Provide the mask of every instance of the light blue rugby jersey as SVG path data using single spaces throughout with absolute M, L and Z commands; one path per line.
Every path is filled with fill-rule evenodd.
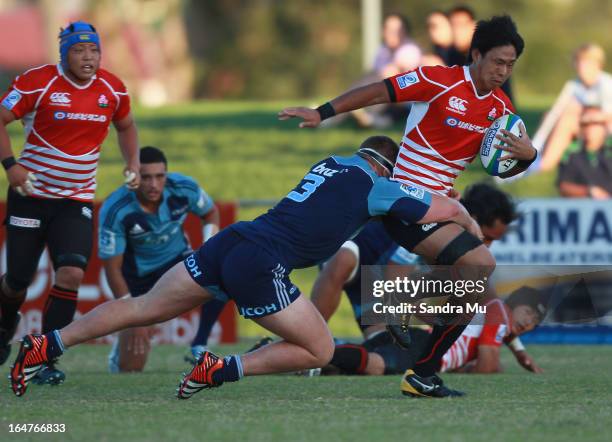
M 163 200 L 156 214 L 146 213 L 141 207 L 134 192 L 129 190 L 124 186 L 115 191 L 104 201 L 99 214 L 98 241 L 98 253 L 101 260 L 124 254 L 122 270 L 125 276 L 136 277 L 146 275 L 168 263 L 182 253 L 189 250 L 189 245 L 183 230 L 183 224 L 189 212 L 201 217 L 212 209 L 214 202 L 199 186 L 192 178 L 176 173 L 168 173 L 166 185 L 163 192 Z

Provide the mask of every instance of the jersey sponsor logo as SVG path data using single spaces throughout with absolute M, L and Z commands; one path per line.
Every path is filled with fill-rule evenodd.
M 12 110 L 15 105 L 21 100 L 22 96 L 18 91 L 13 90 L 6 96 L 2 102 L 2 104 L 6 109 L 11 110 Z
M 189 272 L 194 279 L 202 275 L 203 274 L 199 267 L 199 266 L 195 258 L 194 254 L 191 254 L 185 259 L 185 263 Z
M 10 216 L 9 221 L 9 225 L 26 228 L 39 228 L 42 222 L 38 219 L 25 218 L 13 216 Z
M 92 214 L 93 216 L 92 209 L 88 207 L 82 207 L 82 208 L 81 212 L 83 216 L 89 219 L 92 219 Z
M 318 165 L 311 171 L 313 172 L 322 175 L 326 177 L 332 177 L 336 172 L 337 174 L 338 170 L 327 168 L 325 163 L 323 163 Z
M 68 113 L 60 111 L 54 112 L 54 119 L 59 120 L 65 120 L 63 119 L 74 120 L 87 121 L 103 123 L 107 121 L 107 117 L 104 115 L 95 114 L 77 113 Z
M 109 103 L 108 99 L 107 98 L 104 94 L 101 94 L 98 99 L 98 106 L 104 108 L 108 107 Z
M 137 223 L 129 230 L 129 234 L 132 235 L 136 235 L 144 233 L 146 231 Z
M 108 255 L 112 255 L 115 253 L 116 241 L 115 233 L 111 230 L 102 228 L 100 231 L 99 240 L 99 249 L 101 254 Z
M 423 224 L 421 228 L 422 230 L 422 231 L 426 232 L 430 230 L 436 226 L 437 226 L 437 223 L 431 223 L 427 224 Z
M 453 96 L 449 98 L 448 105 L 446 109 L 452 112 L 458 113 L 462 115 L 464 115 L 467 110 L 466 104 L 467 106 L 468 101 L 455 96 Z
M 70 106 L 71 102 L 70 98 L 70 93 L 66 92 L 53 92 L 50 96 L 50 104 L 52 105 L 63 106 Z
M 410 196 L 416 199 L 423 199 L 425 195 L 425 193 L 424 189 L 415 186 L 403 184 L 401 184 L 400 187 L 402 191 L 403 191 Z
M 408 87 L 418 83 L 420 81 L 418 76 L 416 72 L 411 72 L 400 76 L 396 78 L 397 86 L 398 84 L 399 89 L 404 89 Z
M 484 134 L 486 130 L 485 127 L 465 122 L 453 117 L 446 117 L 445 124 L 451 127 L 456 127 L 473 132 Z

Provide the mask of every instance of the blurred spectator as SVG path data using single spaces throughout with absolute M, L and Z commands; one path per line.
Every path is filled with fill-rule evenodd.
M 373 66 L 375 73 L 379 79 L 381 79 L 414 69 L 420 65 L 421 59 L 421 50 L 417 45 L 410 37 L 411 27 L 408 20 L 405 16 L 394 13 L 386 16 L 384 20 L 382 35 L 383 42 L 377 52 Z
M 578 77 L 568 81 L 563 88 L 555 103 L 544 119 L 534 137 L 533 143 L 540 150 L 544 148 L 541 165 L 541 169 L 545 171 L 554 169 L 557 165 L 564 152 L 578 133 L 580 118 L 585 107 L 595 107 L 601 109 L 608 125 L 608 133 L 612 127 L 612 75 L 603 71 L 605 63 L 605 52 L 599 45 L 590 43 L 579 47 L 574 54 L 574 66 Z
M 409 20 L 401 14 L 393 13 L 386 16 L 383 23 L 382 38 L 382 43 L 376 54 L 373 67 L 373 71 L 351 86 L 354 87 L 365 85 L 407 71 L 413 70 L 421 64 L 422 52 L 418 45 L 410 38 L 411 26 Z M 407 116 L 409 108 L 404 104 L 392 105 L 378 105 L 358 110 L 326 120 L 324 126 L 332 126 L 341 122 L 349 115 L 354 118 L 361 127 L 387 128 L 395 121 L 404 120 Z
M 453 46 L 448 53 L 445 63 L 449 66 L 466 64 L 473 34 L 476 26 L 475 13 L 471 8 L 461 5 L 453 8 L 449 11 L 448 16 L 452 32 Z
M 569 155 L 566 160 L 562 162 L 559 169 L 558 184 L 560 194 L 565 197 L 590 197 L 596 199 L 608 199 L 612 193 L 612 146 L 606 144 L 608 130 L 605 112 L 595 107 L 589 107 L 584 110 L 580 119 L 580 138 L 581 146 L 580 150 Z
M 437 10 L 429 14 L 427 18 L 427 29 L 430 40 L 432 44 L 432 54 L 424 54 L 422 60 L 422 65 L 445 65 L 453 46 L 453 35 L 449 19 L 444 12 Z

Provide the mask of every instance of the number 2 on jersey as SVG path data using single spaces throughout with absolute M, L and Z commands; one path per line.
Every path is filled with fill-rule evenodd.
M 309 173 L 303 178 L 304 184 L 299 188 L 304 192 L 292 191 L 286 197 L 297 202 L 302 202 L 306 200 L 325 180 L 325 178 L 319 175 L 311 173 Z

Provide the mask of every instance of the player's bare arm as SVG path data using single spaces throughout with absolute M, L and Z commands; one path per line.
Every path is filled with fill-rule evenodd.
M 340 303 L 343 286 L 348 280 L 355 267 L 359 264 L 354 252 L 346 248 L 342 247 L 324 266 L 313 286 L 311 300 L 326 321 L 328 321 L 337 309 Z
M 119 254 L 108 259 L 103 260 L 103 264 L 107 280 L 113 294 L 116 299 L 122 298 L 124 296 L 129 294 L 129 289 L 127 283 L 124 278 L 121 270 L 123 262 L 123 254 Z
M 418 221 L 418 224 L 426 224 L 434 222 L 453 222 L 458 224 L 470 233 L 481 240 L 484 238 L 479 225 L 469 214 L 465 208 L 457 201 L 442 195 L 432 194 L 432 202 L 430 208 L 422 219 Z
M 127 186 L 132 190 L 136 189 L 139 185 L 140 181 L 140 168 L 137 130 L 131 111 L 127 116 L 120 120 L 113 122 L 117 132 L 118 140 L 121 151 L 126 164 L 124 171 Z
M 218 208 L 214 205 L 211 210 L 201 217 L 202 224 L 203 240 L 204 242 L 214 235 L 219 232 L 220 220 L 220 216 Z
M 288 107 L 279 112 L 278 117 L 281 120 L 286 120 L 292 118 L 300 118 L 303 120 L 299 125 L 300 129 L 308 127 L 312 128 L 316 127 L 326 118 L 343 113 L 369 106 L 378 104 L 387 103 L 391 101 L 386 87 L 384 82 L 376 82 L 368 85 L 350 90 L 328 102 L 316 109 L 304 107 Z
M 19 165 L 14 158 L 11 145 L 10 138 L 6 129 L 8 124 L 15 120 L 14 114 L 6 108 L 0 106 L 0 160 L 6 172 L 9 184 L 14 190 L 23 195 L 30 195 L 33 190 L 31 182 L 36 179 L 34 175 L 26 170 L 23 166 Z
M 497 373 L 501 371 L 500 360 L 500 352 L 499 347 L 488 345 L 480 345 L 478 348 L 478 357 L 476 363 L 468 369 L 470 373 Z

